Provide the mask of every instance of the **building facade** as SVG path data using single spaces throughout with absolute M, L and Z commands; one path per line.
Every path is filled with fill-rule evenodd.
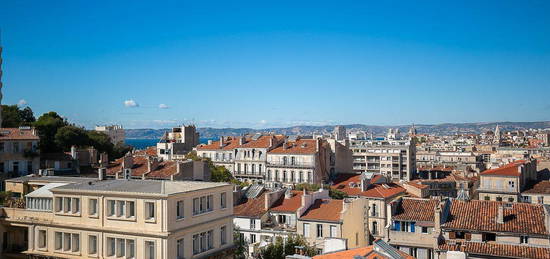
M 2 232 L 4 253 L 24 244 L 16 241 L 22 236 L 26 240 L 26 246 L 23 252 L 31 256 L 70 258 L 198 258 L 222 254 L 233 245 L 233 227 L 232 223 L 233 205 L 231 185 L 221 183 L 173 181 L 112 180 L 69 183 L 48 184 L 26 195 L 27 202 L 23 208 L 2 208 Z
M 95 126 L 95 131 L 99 132 L 104 133 L 108 136 L 113 144 L 115 144 L 124 143 L 125 139 L 125 132 L 122 126 L 123 125 L 104 125 L 100 126 Z
M 382 174 L 393 180 L 404 180 L 408 181 L 414 178 L 416 171 L 416 145 L 409 140 L 388 139 L 386 140 L 372 140 L 354 140 L 350 141 L 350 148 L 353 153 L 353 171 L 357 173 L 365 172 Z

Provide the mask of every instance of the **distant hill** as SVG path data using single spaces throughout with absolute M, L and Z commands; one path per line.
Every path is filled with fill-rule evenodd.
M 550 128 L 550 121 L 542 121 L 540 122 L 498 122 L 476 123 L 449 123 L 429 125 L 415 125 L 418 133 L 422 133 L 440 135 L 446 135 L 458 133 L 479 133 L 494 130 L 497 124 L 505 131 L 513 130 L 542 129 Z M 220 136 L 236 136 L 245 134 L 262 133 L 270 133 L 290 135 L 311 135 L 315 133 L 331 133 L 335 125 L 327 125 L 325 126 L 296 126 L 284 128 L 270 128 L 262 129 L 240 128 L 197 128 L 201 138 L 217 138 Z M 379 126 L 358 124 L 345 125 L 348 132 L 356 130 L 366 131 L 375 135 L 382 135 L 386 133 L 389 128 L 398 128 L 400 132 L 406 133 L 412 125 L 388 126 Z M 171 129 L 126 129 L 126 138 L 135 139 L 159 139 L 165 131 L 169 131 Z

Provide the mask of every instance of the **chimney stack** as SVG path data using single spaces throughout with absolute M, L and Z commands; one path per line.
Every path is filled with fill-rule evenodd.
M 98 170 L 98 179 L 101 181 L 105 179 L 106 177 L 106 173 L 107 169 L 104 167 L 100 167 Z
M 498 208 L 497 216 L 496 220 L 498 224 L 503 224 L 504 222 L 504 209 L 501 203 Z
M 77 154 L 77 150 L 76 146 L 72 145 L 74 146 L 71 146 L 71 157 L 76 160 L 78 159 Z
M 219 140 L 220 144 L 220 148 L 223 148 L 224 146 L 224 137 L 222 136 L 220 136 L 220 142 Z
M 243 136 L 239 138 L 239 145 L 243 145 L 244 143 L 244 138 L 246 137 Z

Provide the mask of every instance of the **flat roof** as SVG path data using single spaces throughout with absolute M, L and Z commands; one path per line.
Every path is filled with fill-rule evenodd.
M 28 175 L 19 177 L 16 178 L 6 179 L 5 182 L 16 182 L 20 183 L 29 182 L 41 182 L 50 183 L 61 182 L 68 183 L 85 182 L 97 180 L 97 178 L 83 177 L 76 177 L 78 176 L 73 177 L 67 176 L 47 176 L 31 175 Z
M 194 181 L 176 181 L 154 180 L 127 180 L 123 179 L 111 180 L 104 180 L 100 181 L 94 179 L 94 181 L 90 181 L 70 184 L 58 187 L 52 189 L 52 191 L 75 191 L 88 193 L 93 192 L 122 193 L 168 195 L 189 192 L 218 187 L 229 186 L 231 185 L 227 183 Z

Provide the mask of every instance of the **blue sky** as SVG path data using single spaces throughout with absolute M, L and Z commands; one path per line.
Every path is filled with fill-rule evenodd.
M 190 1 L 16 1 L 0 0 L 0 26 L 2 31 L 4 104 L 26 103 L 39 114 L 53 110 L 86 127 L 106 123 L 119 123 L 128 128 L 159 128 L 193 122 L 201 126 L 224 127 L 277 127 L 281 126 L 359 123 L 385 125 L 455 122 L 550 120 L 550 1 L 272 1 Z

